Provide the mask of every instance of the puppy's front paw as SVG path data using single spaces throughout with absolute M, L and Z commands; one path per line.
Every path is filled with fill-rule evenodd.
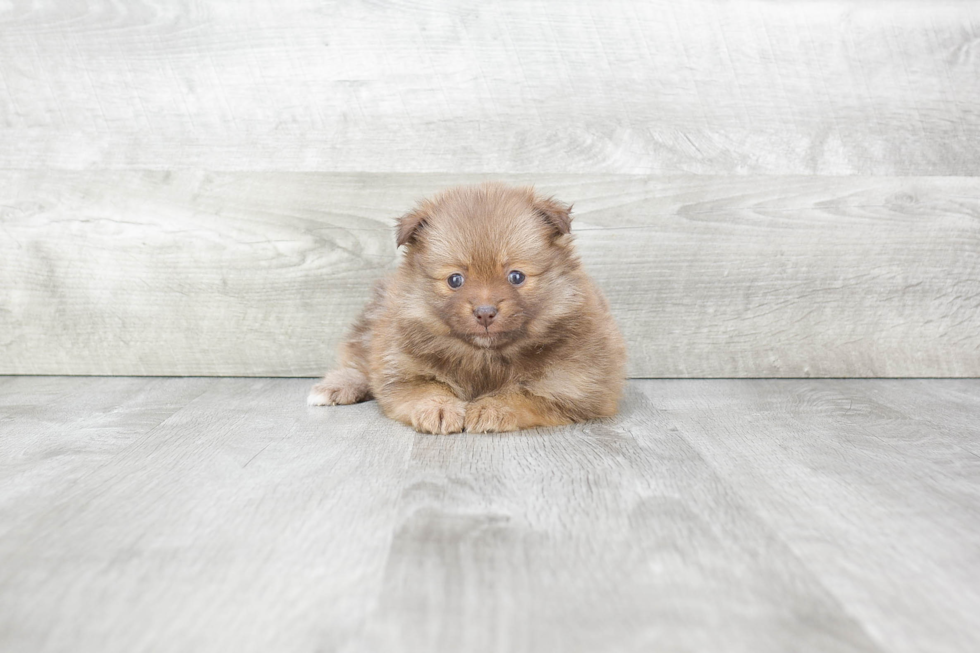
M 364 374 L 354 368 L 344 368 L 329 372 L 320 383 L 314 385 L 307 399 L 308 404 L 312 406 L 335 405 L 345 405 L 359 402 L 370 398 L 370 389 L 368 380 Z
M 468 404 L 466 409 L 465 422 L 466 432 L 496 432 L 513 431 L 519 429 L 517 412 L 504 401 L 496 397 L 484 397 Z
M 457 433 L 463 431 L 466 404 L 457 399 L 440 395 L 424 398 L 413 408 L 411 416 L 413 427 L 420 432 L 438 434 Z

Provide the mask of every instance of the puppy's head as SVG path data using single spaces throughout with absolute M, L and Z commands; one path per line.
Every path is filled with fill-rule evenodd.
M 414 317 L 433 333 L 452 336 L 480 348 L 500 347 L 527 337 L 539 339 L 574 312 L 581 296 L 578 261 L 572 247 L 570 232 L 570 206 L 536 195 L 532 189 L 489 184 L 455 188 L 423 202 L 399 220 L 397 243 L 407 247 L 403 276 L 407 274 L 413 301 L 405 307 L 406 317 Z

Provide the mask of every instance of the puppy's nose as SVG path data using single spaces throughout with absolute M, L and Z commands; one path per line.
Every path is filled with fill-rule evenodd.
M 474 309 L 474 315 L 479 323 L 486 328 L 490 326 L 497 314 L 497 308 L 494 306 L 479 306 Z

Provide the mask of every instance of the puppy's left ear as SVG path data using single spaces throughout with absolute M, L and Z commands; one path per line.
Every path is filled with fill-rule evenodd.
M 419 234 L 420 230 L 424 228 L 430 216 L 424 205 L 420 205 L 408 213 L 400 217 L 397 222 L 397 247 L 414 242 Z
M 558 235 L 564 235 L 570 233 L 572 217 L 571 215 L 572 205 L 563 203 L 551 198 L 543 199 L 539 198 L 535 200 L 533 205 L 535 209 L 545 220 L 550 225 L 555 229 Z

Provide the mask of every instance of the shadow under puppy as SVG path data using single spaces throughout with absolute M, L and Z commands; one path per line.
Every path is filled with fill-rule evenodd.
M 373 297 L 340 349 L 340 367 L 328 373 L 312 390 L 307 401 L 312 405 L 350 404 L 375 397 L 386 415 L 428 433 L 509 431 L 539 426 L 561 425 L 615 414 L 625 378 L 625 345 L 601 293 L 582 269 L 572 243 L 570 206 L 536 195 L 533 189 L 487 184 L 454 188 L 421 203 L 398 221 L 397 244 L 408 248 L 396 272 L 378 284 Z

